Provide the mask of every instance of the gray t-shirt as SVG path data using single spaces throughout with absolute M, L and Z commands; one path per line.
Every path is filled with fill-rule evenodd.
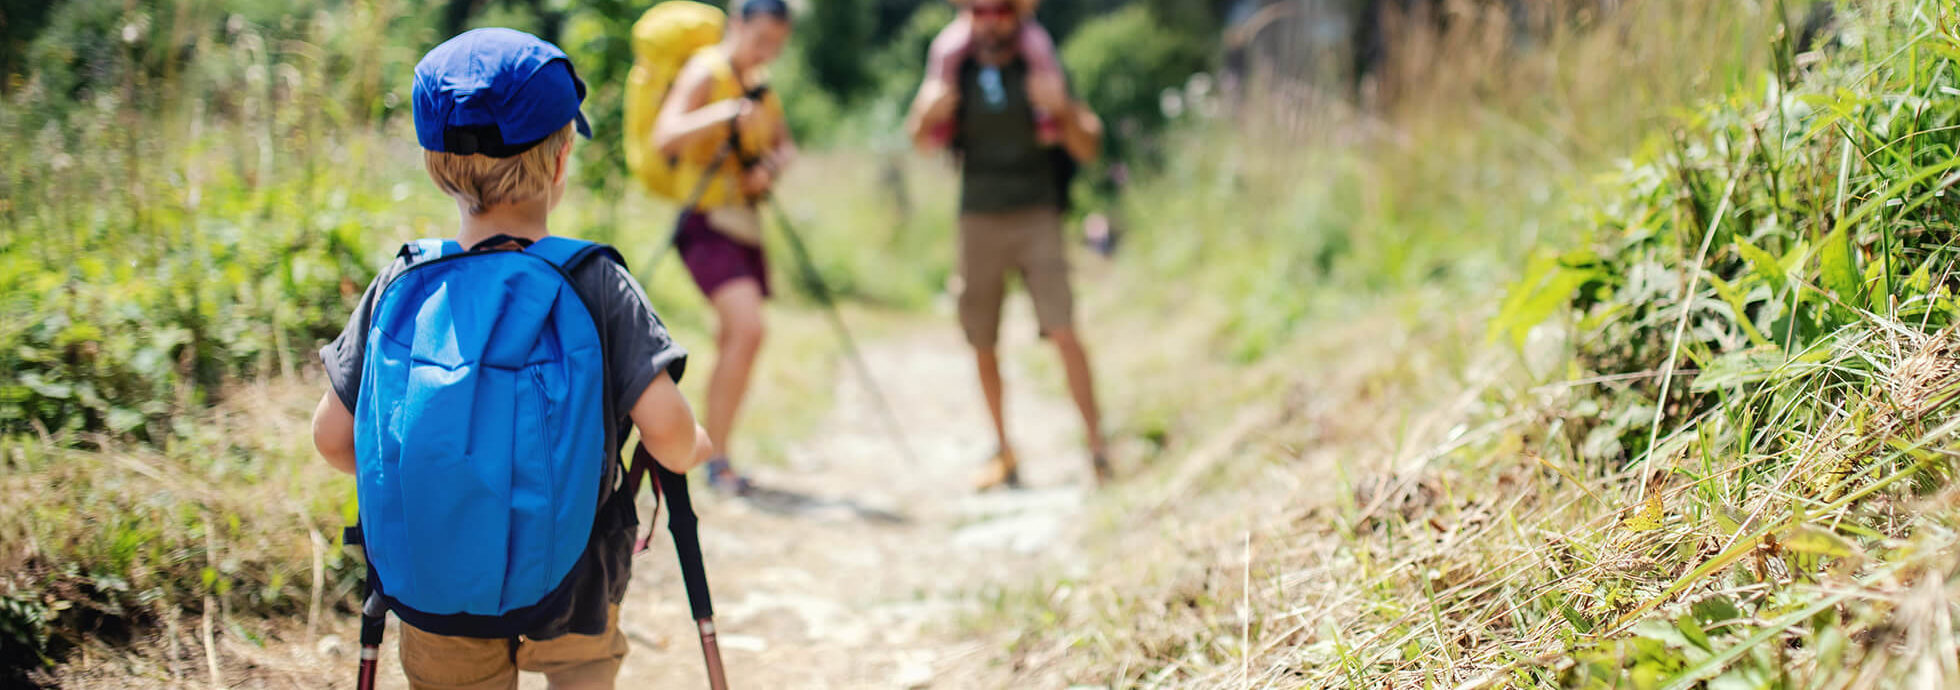
M 1062 202 L 1058 147 L 1040 144 L 1033 110 L 1026 93 L 1027 68 L 1025 62 L 1017 58 L 1002 66 L 988 66 L 975 59 L 967 59 L 960 68 L 960 92 L 955 137 L 961 160 L 961 213 L 1001 213 L 1043 206 L 1061 208 Z
M 593 315 L 606 353 L 606 389 L 613 416 L 610 437 L 623 445 L 631 429 L 630 410 L 659 373 L 666 372 L 676 383 L 682 378 L 688 352 L 672 340 L 640 285 L 623 266 L 603 256 L 593 256 L 575 268 L 570 278 Z M 621 602 L 631 573 L 632 523 L 615 533 L 592 535 L 586 565 L 573 571 L 583 579 L 572 586 L 571 603 L 562 617 L 526 635 L 535 639 L 549 639 L 566 633 L 596 635 L 605 631 L 609 605 Z M 347 409 L 355 410 L 361 386 L 367 334 L 377 292 L 407 267 L 399 257 L 383 270 L 367 288 L 341 334 L 320 351 L 330 385 Z M 607 464 L 605 485 L 615 486 L 621 473 L 617 462 Z

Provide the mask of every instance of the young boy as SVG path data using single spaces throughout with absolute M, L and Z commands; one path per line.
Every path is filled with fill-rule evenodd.
M 974 47 L 973 20 L 996 14 L 1020 15 L 1022 20 L 1015 44 L 1028 69 L 1026 89 L 1041 102 L 1065 97 L 1066 83 L 1052 37 L 1032 16 L 1039 0 L 953 0 L 962 7 L 954 21 L 936 35 L 929 48 L 926 72 L 928 84 L 936 83 L 936 88 L 952 89 L 958 83 L 961 66 Z M 1060 127 L 1053 115 L 1038 107 L 1035 111 L 1038 141 L 1046 145 L 1060 142 Z M 952 135 L 949 124 L 934 133 L 943 140 Z
M 321 351 L 331 388 L 320 401 L 312 423 L 316 447 L 329 465 L 360 477 L 363 526 L 382 594 L 397 598 L 415 586 L 438 595 L 492 580 L 490 603 L 497 604 L 496 573 L 442 562 L 415 570 L 377 560 L 377 522 L 387 521 L 391 496 L 369 491 L 378 474 L 410 475 L 412 463 L 452 462 L 400 488 L 421 492 L 421 501 L 457 500 L 459 508 L 520 516 L 536 486 L 495 485 L 521 470 L 551 474 L 583 473 L 599 482 L 599 512 L 623 506 L 625 515 L 548 515 L 543 522 L 591 519 L 590 537 L 581 543 L 524 544 L 513 519 L 509 539 L 496 523 L 427 536 L 439 551 L 449 541 L 485 540 L 517 572 L 554 557 L 571 564 L 538 603 L 508 609 L 419 612 L 392 598 L 389 606 L 403 621 L 400 648 L 403 668 L 413 688 L 516 688 L 519 670 L 545 673 L 553 688 L 610 688 L 628 647 L 618 625 L 618 608 L 629 578 L 634 518 L 629 495 L 623 495 L 618 452 L 632 427 L 653 456 L 674 472 L 686 472 L 709 455 L 708 440 L 676 387 L 687 353 L 672 341 L 631 274 L 606 255 L 569 263 L 564 272 L 538 272 L 524 261 L 450 263 L 444 288 L 408 311 L 418 349 L 425 339 L 455 338 L 462 324 L 488 324 L 489 351 L 510 341 L 563 347 L 580 337 L 562 324 L 575 324 L 600 343 L 526 374 L 512 394 L 484 393 L 496 373 L 488 351 L 475 366 L 416 365 L 407 384 L 392 383 L 373 369 L 394 348 L 403 335 L 388 331 L 401 294 L 388 289 L 399 278 L 401 292 L 432 281 L 411 244 L 370 283 L 342 334 Z M 590 137 L 579 108 L 586 90 L 562 50 L 531 35 L 507 29 L 481 29 L 463 34 L 433 49 L 416 68 L 413 96 L 416 128 L 429 177 L 456 201 L 460 217 L 454 242 L 435 245 L 468 258 L 579 245 L 550 237 L 547 218 L 564 193 L 574 132 Z M 507 333 L 524 313 L 463 313 L 517 283 L 472 284 L 462 267 L 527 266 L 558 290 L 551 323 L 561 324 L 546 335 Z M 418 393 L 466 370 L 484 382 L 457 405 L 394 392 L 405 385 Z M 377 450 L 370 420 L 379 418 L 382 426 L 432 418 L 457 421 L 420 427 L 410 439 L 383 437 Z M 563 419 L 567 408 L 582 400 L 602 430 L 552 427 L 537 418 Z M 560 467 L 556 453 L 582 439 L 593 467 Z M 563 392 L 579 387 L 563 371 L 591 373 L 581 380 L 589 397 L 574 399 Z M 520 350 L 521 371 L 548 349 Z M 498 426 L 519 428 L 520 438 L 495 438 Z M 460 626 L 466 634 L 435 634 L 424 628 Z M 513 469 L 484 466 L 486 458 L 501 456 Z M 452 328 L 427 328 L 437 318 L 451 318 Z M 575 484 L 588 504 L 590 485 Z M 547 466 L 535 448 L 554 454 Z M 523 397 L 546 402 L 527 409 Z M 357 459 L 357 417 L 363 439 Z M 521 432 L 535 424 L 547 434 Z M 520 293 L 503 304 L 523 303 Z

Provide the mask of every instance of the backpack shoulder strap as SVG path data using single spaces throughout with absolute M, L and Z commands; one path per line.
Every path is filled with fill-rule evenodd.
M 624 440 L 615 436 L 612 420 L 618 419 L 619 411 L 614 409 L 615 392 L 613 380 L 608 375 L 604 397 L 604 417 L 606 421 L 606 444 L 609 466 L 607 477 L 615 478 L 604 487 L 612 493 L 602 496 L 593 530 L 617 530 L 638 524 L 633 492 L 626 491 L 622 479 L 634 482 L 636 488 L 638 471 L 631 471 L 626 478 L 612 473 L 610 466 L 617 464 L 616 454 Z M 585 305 L 592 317 L 595 326 L 599 325 L 600 314 L 596 310 L 595 295 L 586 294 L 578 282 L 569 279 L 577 268 L 593 257 L 603 256 L 623 267 L 627 264 L 617 250 L 608 245 L 553 235 L 538 240 L 523 251 L 544 259 L 560 269 L 567 278 L 573 291 Z M 606 342 L 602 329 L 600 341 L 602 352 L 610 353 L 611 343 Z
M 958 99 L 951 122 L 952 134 L 948 146 L 957 159 L 963 159 L 966 148 L 965 134 L 966 126 L 966 106 L 967 101 L 966 84 L 969 77 L 968 71 L 977 68 L 977 62 L 969 50 L 954 68 L 955 77 L 953 86 Z
M 375 303 L 368 306 L 372 308 L 378 308 L 380 298 L 395 281 L 412 269 L 443 257 L 462 254 L 466 251 L 453 239 L 424 238 L 407 242 L 398 250 L 397 257 L 399 268 L 391 266 L 382 273 L 380 287 L 375 293 Z M 370 324 L 363 324 L 363 328 L 367 328 Z
M 624 266 L 624 260 L 615 249 L 608 245 L 553 235 L 539 240 L 526 249 L 526 253 L 542 258 L 569 274 L 586 260 L 594 256 L 607 256 Z
M 744 88 L 735 68 L 732 59 L 726 51 L 722 50 L 718 43 L 700 48 L 694 55 L 703 58 L 718 88 L 724 92 L 731 91 L 739 95 Z M 727 97 L 726 93 L 719 93 L 714 96 Z
M 397 256 L 405 260 L 406 266 L 412 266 L 446 256 L 463 253 L 464 249 L 454 240 L 446 239 L 427 238 L 414 240 L 404 244 L 398 252 Z

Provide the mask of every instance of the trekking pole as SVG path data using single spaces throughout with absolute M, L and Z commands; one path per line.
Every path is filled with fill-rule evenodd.
M 680 207 L 674 230 L 646 264 L 650 270 L 663 258 L 666 252 L 674 247 L 681 228 L 679 220 L 691 212 L 704 196 L 709 187 L 716 178 L 719 169 L 729 156 L 736 155 L 740 145 L 738 125 L 732 117 L 729 122 L 730 136 L 720 144 L 715 155 L 703 170 L 702 175 Z M 764 84 L 748 89 L 743 97 L 759 103 L 769 90 L 768 85 Z
M 380 646 L 384 638 L 387 609 L 384 603 L 375 569 L 365 553 L 365 536 L 359 522 L 343 529 L 342 536 L 343 549 L 358 554 L 359 558 L 367 563 L 363 597 L 361 608 L 357 685 L 357 690 L 375 690 Z
M 386 610 L 379 592 L 373 587 L 373 572 L 370 568 L 367 595 L 362 606 L 359 661 L 358 690 L 374 690 L 378 665 L 379 650 L 385 631 Z
M 649 271 L 656 267 L 668 252 L 674 248 L 681 229 L 681 220 L 695 208 L 715 178 L 714 173 L 733 152 L 732 144 L 724 142 L 706 168 L 701 178 L 696 184 L 688 197 L 681 205 L 672 231 L 645 264 Z
M 717 640 L 710 593 L 699 543 L 697 517 L 692 507 L 686 476 L 670 471 L 653 459 L 644 446 L 636 444 L 634 464 L 651 470 L 657 481 L 653 487 L 656 493 L 664 495 L 669 507 L 669 531 L 675 546 L 691 611 L 700 637 L 709 683 L 712 690 L 727 690 L 726 679 Z
M 841 314 L 829 287 L 822 279 L 805 244 L 794 229 L 780 203 L 767 196 L 768 201 L 802 271 L 819 301 L 825 306 L 828 319 L 838 334 L 846 353 L 872 397 L 884 424 L 901 454 L 909 463 L 917 465 L 918 461 L 888 400 L 874 378 Z

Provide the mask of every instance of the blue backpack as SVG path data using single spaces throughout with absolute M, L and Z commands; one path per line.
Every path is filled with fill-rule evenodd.
M 374 589 L 401 619 L 431 633 L 480 637 L 518 636 L 563 610 L 595 526 L 616 456 L 604 371 L 604 349 L 594 316 L 570 279 L 570 271 L 595 254 L 618 255 L 607 246 L 549 236 L 519 250 L 482 249 L 513 241 L 495 238 L 467 252 L 453 240 L 418 240 L 402 248 L 407 267 L 380 290 L 372 309 L 355 421 L 360 530 Z

